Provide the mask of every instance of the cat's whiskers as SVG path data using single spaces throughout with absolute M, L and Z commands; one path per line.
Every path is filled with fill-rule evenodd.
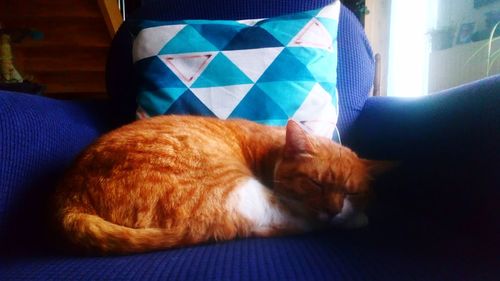
M 299 204 L 302 206 L 315 213 L 324 213 L 322 210 L 318 209 L 292 198 L 286 196 L 277 192 L 274 192 L 275 197 L 279 199 L 281 201 L 285 203 L 298 204 Z
M 275 197 L 281 200 L 282 201 L 293 203 L 298 203 L 300 202 L 296 200 L 281 194 L 277 192 L 274 192 Z

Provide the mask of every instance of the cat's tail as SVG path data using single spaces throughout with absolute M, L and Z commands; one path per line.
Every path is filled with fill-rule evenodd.
M 171 230 L 160 228 L 134 228 L 118 225 L 108 221 L 96 215 L 84 213 L 76 211 L 66 211 L 61 216 L 63 230 L 71 242 L 80 248 L 84 248 L 87 252 L 105 254 L 127 254 L 159 250 L 189 244 L 185 237 L 184 231 Z

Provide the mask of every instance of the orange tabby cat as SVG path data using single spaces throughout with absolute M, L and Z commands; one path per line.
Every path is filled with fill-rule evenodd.
M 236 237 L 267 236 L 308 231 L 324 224 L 342 210 L 346 196 L 367 193 L 371 162 L 359 159 L 352 151 L 325 138 L 308 135 L 297 123 L 290 121 L 286 128 L 270 127 L 243 120 L 224 121 L 213 118 L 186 116 L 163 116 L 135 122 L 104 135 L 84 152 L 68 172 L 57 191 L 57 221 L 64 235 L 77 246 L 92 252 L 107 253 L 134 253 L 195 244 L 215 240 L 228 240 Z

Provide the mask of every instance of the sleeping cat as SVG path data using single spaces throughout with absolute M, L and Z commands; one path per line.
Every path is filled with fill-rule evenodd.
M 376 168 L 377 162 L 360 159 L 350 150 L 325 138 L 309 135 L 295 121 L 289 121 L 286 128 L 270 127 L 243 120 L 222 121 L 215 118 L 171 115 L 137 121 L 104 135 L 82 153 L 62 181 L 56 193 L 57 222 L 64 236 L 81 249 L 96 253 L 135 253 L 189 245 L 217 240 L 227 240 L 239 237 L 258 236 L 262 237 L 309 231 L 327 225 L 339 212 L 352 210 L 356 202 L 364 202 L 369 192 L 370 171 Z M 336 219 L 344 219 L 341 214 Z

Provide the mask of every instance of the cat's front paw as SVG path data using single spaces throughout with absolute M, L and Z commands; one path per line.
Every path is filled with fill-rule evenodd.
M 340 228 L 352 229 L 355 228 L 360 228 L 364 227 L 368 225 L 369 220 L 367 216 L 364 212 L 357 210 L 353 208 L 352 204 L 348 198 L 345 198 L 343 206 L 341 212 L 331 219 L 330 222 L 333 226 Z

